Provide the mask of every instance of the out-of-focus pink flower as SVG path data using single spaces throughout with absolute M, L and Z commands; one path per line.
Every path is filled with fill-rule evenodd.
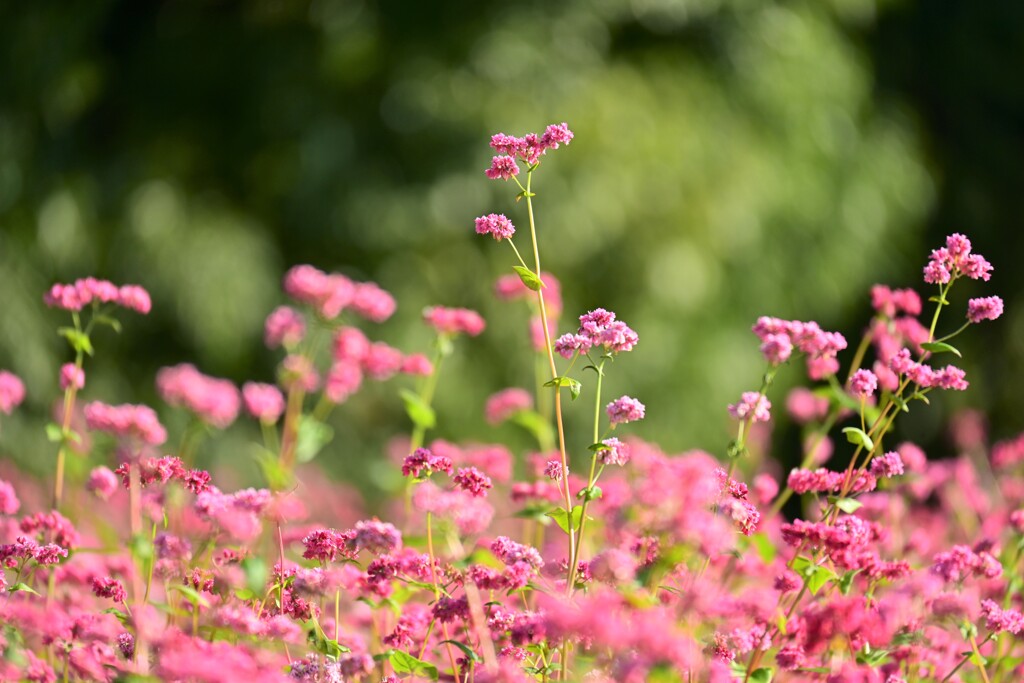
M 392 295 L 374 282 L 364 282 L 356 285 L 352 303 L 353 310 L 362 317 L 372 322 L 381 323 L 390 318 L 396 310 L 396 302 Z
M 246 410 L 251 416 L 266 424 L 275 424 L 285 410 L 285 401 L 281 392 L 276 386 L 263 383 L 247 382 L 243 385 L 242 392 L 243 402 Z
M 427 307 L 423 312 L 424 321 L 431 326 L 440 334 L 452 335 L 465 334 L 475 337 L 482 333 L 486 325 L 485 321 L 477 312 L 463 308 L 448 308 L 439 306 Z
M 100 466 L 93 469 L 90 473 L 88 480 L 86 484 L 86 488 L 102 500 L 108 500 L 117 489 L 117 479 L 115 474 L 108 467 Z
M 515 233 L 515 225 L 503 214 L 496 214 L 493 213 L 475 218 L 475 230 L 477 234 L 484 235 L 490 235 L 497 241 L 504 239 L 510 239 Z M 518 280 L 518 276 L 513 276 Z
M 205 422 L 220 429 L 224 429 L 234 422 L 241 407 L 241 398 L 239 390 L 228 380 L 215 378 L 202 374 L 192 364 L 185 364 L 162 368 L 156 375 L 156 387 L 162 398 L 170 405 L 188 409 Z
M 147 444 L 155 446 L 163 444 L 167 438 L 167 433 L 153 410 L 147 406 L 129 404 L 111 405 L 96 401 L 84 405 L 84 411 L 87 425 L 91 430 L 108 432 L 121 438 L 135 438 Z
M 8 371 L 0 370 L 0 411 L 9 415 L 24 400 L 25 394 L 25 388 L 23 382 L 15 375 Z
M 272 349 L 283 345 L 286 349 L 290 349 L 297 345 L 304 338 L 306 330 L 305 320 L 301 313 L 288 306 L 280 306 L 270 313 L 266 319 L 264 327 L 264 338 L 266 346 Z
M 627 423 L 642 420 L 645 416 L 645 406 L 641 402 L 634 398 L 625 395 L 606 405 L 606 412 L 612 425 Z
M 744 392 L 741 397 L 740 401 L 734 404 L 730 404 L 728 408 L 730 415 L 739 420 L 745 420 L 749 419 L 752 422 L 766 422 L 770 420 L 770 415 L 771 403 L 764 395 L 757 392 Z
M 325 379 L 324 392 L 328 399 L 334 403 L 342 403 L 352 394 L 359 390 L 363 377 L 360 366 L 349 361 L 337 361 L 332 366 Z
M 54 284 L 43 297 L 47 306 L 72 311 L 78 311 L 92 303 L 111 303 L 142 314 L 148 314 L 151 309 L 151 297 L 145 289 L 137 285 L 126 285 L 119 287 L 108 281 L 90 277 L 78 280 L 70 284 Z
M 487 422 L 493 425 L 499 424 L 512 417 L 519 412 L 533 409 L 533 399 L 530 393 L 523 389 L 513 387 L 497 392 L 488 398 L 485 407 L 485 414 Z
M 0 515 L 14 516 L 20 508 L 20 502 L 12 484 L 4 480 L 0 480 Z
M 433 374 L 434 370 L 434 366 L 431 360 L 423 354 L 416 353 L 406 356 L 403 360 L 400 371 L 402 374 L 425 377 Z
M 60 388 L 65 391 L 72 387 L 77 390 L 83 389 L 85 382 L 85 375 L 84 370 L 73 363 L 67 363 L 61 366 L 60 375 Z
M 1004 308 L 1003 300 L 998 296 L 970 299 L 968 305 L 967 318 L 972 323 L 977 323 L 987 320 L 994 320 L 998 318 L 1002 315 Z

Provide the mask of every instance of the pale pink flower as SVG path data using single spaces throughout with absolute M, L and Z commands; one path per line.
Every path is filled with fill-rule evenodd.
M 485 407 L 486 420 L 493 425 L 500 424 L 520 412 L 532 409 L 533 405 L 533 399 L 531 394 L 522 388 L 509 388 L 491 395 L 487 400 Z
M 242 389 L 242 396 L 246 411 L 253 417 L 266 424 L 275 424 L 285 410 L 285 400 L 280 390 L 274 385 L 252 382 L 246 382 Z
M 8 371 L 0 370 L 0 412 L 4 413 L 9 415 L 17 406 L 21 404 L 25 396 L 25 388 L 23 382 L 15 375 Z

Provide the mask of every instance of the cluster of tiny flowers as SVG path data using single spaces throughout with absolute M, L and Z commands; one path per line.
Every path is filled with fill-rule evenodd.
M 156 388 L 162 399 L 172 406 L 184 407 L 208 424 L 221 429 L 227 428 L 236 419 L 241 406 L 241 398 L 238 388 L 228 380 L 211 377 L 200 373 L 193 365 L 185 363 L 175 366 L 162 368 L 156 375 Z
M 728 412 L 735 418 L 742 421 L 748 419 L 752 422 L 766 422 L 770 420 L 770 415 L 771 403 L 764 394 L 757 392 L 744 392 L 739 402 L 728 405 Z
M 937 388 L 962 391 L 966 390 L 969 385 L 965 378 L 965 372 L 961 369 L 949 364 L 944 368 L 937 370 L 925 364 L 913 361 L 909 349 L 903 349 L 890 360 L 889 367 L 895 374 L 904 376 L 922 388 Z
M 993 633 L 1008 632 L 1015 635 L 1019 634 L 1024 628 L 1024 616 L 1018 609 L 1002 609 L 992 600 L 983 600 L 981 604 L 981 614 L 985 619 L 987 629 Z
M 264 326 L 264 340 L 267 347 L 273 349 L 283 346 L 290 349 L 300 343 L 305 336 L 306 330 L 306 320 L 300 312 L 289 306 L 279 306 L 267 316 Z
M 110 303 L 143 314 L 149 314 L 152 305 L 150 296 L 144 288 L 136 285 L 117 286 L 110 282 L 89 277 L 67 284 L 54 284 L 44 296 L 44 301 L 47 306 L 72 311 L 79 311 L 91 303 Z
M 493 487 L 492 480 L 474 467 L 460 468 L 452 475 L 452 481 L 462 490 L 475 497 L 481 497 L 486 496 L 486 492 Z
M 872 371 L 864 369 L 858 369 L 851 377 L 849 383 L 849 387 L 852 394 L 862 399 L 866 399 L 873 396 L 878 386 L 878 378 Z
M 396 308 L 395 300 L 390 294 L 372 282 L 355 282 L 340 273 L 326 273 L 310 265 L 300 265 L 289 269 L 284 278 L 284 290 L 291 298 L 311 306 L 322 318 L 333 319 L 337 317 L 345 310 L 350 309 L 360 316 L 374 322 L 383 322 L 392 316 Z
M 84 388 L 85 382 L 85 374 L 82 368 L 73 363 L 67 363 L 61 366 L 59 383 L 62 390 L 66 391 L 70 389 L 77 390 Z
M 946 246 L 932 251 L 929 262 L 924 269 L 924 282 L 931 284 L 946 284 L 959 277 L 966 277 L 970 279 L 987 281 L 991 278 L 992 265 L 981 255 L 971 253 L 972 247 L 970 240 L 961 234 L 956 233 L 947 237 Z
M 956 545 L 951 550 L 937 554 L 933 559 L 931 570 L 948 582 L 959 583 L 972 576 L 989 579 L 999 578 L 1004 570 L 998 560 L 990 553 L 984 550 L 977 552 L 964 545 Z
M 147 406 L 130 404 L 110 405 L 95 401 L 85 405 L 84 410 L 87 427 L 92 430 L 106 432 L 122 438 L 135 438 L 148 445 L 159 446 L 167 440 L 167 433 L 153 410 Z
M 515 227 L 511 221 L 503 214 L 496 214 L 492 213 L 487 215 L 479 217 L 475 219 L 475 229 L 477 234 L 484 235 L 490 235 L 497 241 L 504 239 L 510 239 L 515 233 Z
M 399 350 L 383 342 L 371 342 L 359 328 L 345 326 L 338 329 L 334 334 L 332 355 L 333 363 L 327 375 L 325 385 L 325 396 L 334 403 L 341 403 L 361 387 L 364 375 L 383 382 L 398 373 L 423 376 L 433 373 L 432 363 L 421 354 L 405 355 Z
M 872 307 L 881 315 L 890 319 L 895 318 L 900 312 L 913 317 L 921 314 L 922 308 L 920 296 L 913 289 L 892 289 L 884 285 L 874 285 L 871 290 Z
M 612 426 L 642 420 L 645 416 L 645 405 L 636 399 L 625 395 L 609 403 L 606 407 L 606 413 Z
M 273 385 L 254 382 L 246 382 L 242 388 L 242 400 L 247 413 L 261 422 L 268 424 L 275 424 L 285 409 L 285 399 L 280 389 Z
M 838 492 L 847 483 L 847 476 L 845 472 L 838 472 L 820 468 L 815 470 L 795 469 L 790 472 L 787 481 L 788 486 L 795 494 L 802 494 L 810 492 L 819 493 L 831 493 Z M 860 493 L 874 490 L 877 484 L 876 474 L 858 470 L 852 477 L 852 481 L 849 487 L 851 492 Z
M 443 472 L 450 475 L 453 470 L 453 464 L 451 459 L 442 455 L 436 455 L 428 448 L 418 448 L 404 460 L 402 467 L 402 474 L 407 477 L 420 478 L 424 476 L 429 476 L 434 472 Z
M 752 329 L 762 342 L 761 347 L 762 354 L 769 363 L 776 365 L 786 362 L 795 349 L 807 355 L 808 374 L 813 379 L 821 379 L 835 373 L 838 369 L 837 354 L 848 346 L 846 340 L 840 333 L 823 331 L 817 323 L 783 319 L 761 316 Z
M 969 300 L 968 305 L 967 318 L 972 323 L 978 323 L 987 320 L 995 320 L 1002 315 L 1004 308 L 1003 300 L 997 296 L 989 296 L 991 297 L 977 298 Z
M 565 358 L 569 359 L 576 353 L 587 353 L 592 347 L 603 347 L 606 352 L 612 353 L 627 352 L 633 349 L 638 341 L 638 335 L 628 325 L 616 319 L 615 313 L 599 308 L 580 316 L 580 324 L 577 334 L 563 334 L 554 344 L 555 350 Z
M 493 425 L 500 424 L 521 412 L 533 409 L 533 398 L 526 390 L 519 388 L 509 388 L 491 395 L 487 400 L 485 406 L 485 414 L 487 422 Z
M 516 162 L 516 157 L 532 166 L 538 163 L 541 157 L 549 150 L 557 149 L 562 144 L 569 144 L 574 136 L 564 123 L 549 125 L 541 136 L 530 134 L 523 137 L 510 136 L 502 133 L 495 134 L 491 139 L 491 147 L 500 154 L 493 157 L 491 167 L 485 172 L 489 179 L 508 179 L 519 174 L 519 168 Z
M 610 437 L 600 442 L 603 447 L 597 450 L 598 460 L 605 465 L 613 465 L 624 466 L 630 461 L 630 453 L 629 446 L 615 437 Z
M 19 405 L 23 402 L 25 395 L 25 388 L 23 383 L 17 376 L 10 372 L 5 370 L 0 370 L 0 412 L 8 415 Z
M 893 451 L 880 456 L 876 456 L 871 462 L 870 469 L 871 474 L 878 478 L 892 478 L 898 476 L 902 476 L 905 472 L 905 467 L 899 452 Z
M 482 333 L 486 325 L 484 319 L 477 312 L 463 308 L 449 308 L 438 306 L 425 308 L 423 315 L 424 321 L 440 334 L 452 336 L 459 334 L 464 334 L 474 337 Z
M 563 468 L 562 463 L 556 460 L 551 460 L 546 462 L 543 471 L 544 476 L 552 480 L 557 481 L 562 480 L 566 472 L 566 468 Z

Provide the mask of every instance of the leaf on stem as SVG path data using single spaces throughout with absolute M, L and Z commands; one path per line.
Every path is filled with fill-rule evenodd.
M 947 352 L 955 354 L 957 356 L 962 358 L 962 354 L 958 349 L 947 343 L 943 342 L 927 342 L 921 344 L 921 348 L 932 353 L 942 353 Z
M 874 449 L 874 444 L 871 438 L 862 429 L 854 427 L 846 427 L 841 430 L 846 436 L 848 442 L 862 447 L 870 452 Z
M 431 429 L 435 427 L 436 423 L 436 415 L 433 409 L 417 394 L 407 389 L 402 389 L 399 393 L 404 403 L 407 414 L 414 424 L 418 427 L 424 429 Z
M 389 661 L 395 673 L 400 674 L 411 674 L 428 678 L 433 681 L 437 681 L 439 677 L 439 673 L 437 667 L 400 650 L 393 650 L 389 656 Z
M 546 516 L 552 518 L 564 532 L 568 534 L 570 527 L 568 521 L 569 517 L 564 508 L 556 508 L 546 513 Z M 571 512 L 572 528 L 574 532 L 579 528 L 582 517 L 582 506 L 574 506 Z
M 532 271 L 528 268 L 518 265 L 513 265 L 513 269 L 519 276 L 524 286 L 533 291 L 538 291 L 545 286 L 540 278 Z
M 296 451 L 296 458 L 299 463 L 305 463 L 313 460 L 326 445 L 331 442 L 334 436 L 334 430 L 328 425 L 308 415 L 303 415 L 300 419 L 297 432 Z
M 552 379 L 545 383 L 543 386 L 548 387 L 566 387 L 570 390 L 571 398 L 574 400 L 579 397 L 582 385 L 578 380 L 568 377 L 559 376 Z

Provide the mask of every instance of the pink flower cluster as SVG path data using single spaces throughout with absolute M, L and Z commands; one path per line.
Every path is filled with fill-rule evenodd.
M 96 401 L 84 405 L 84 412 L 88 429 L 107 432 L 121 438 L 138 440 L 148 445 L 159 446 L 167 440 L 167 433 L 154 411 L 149 406 L 128 404 L 111 405 Z
M 364 374 L 375 380 L 385 381 L 400 372 L 407 374 L 423 376 L 433 373 L 432 363 L 421 354 L 405 355 L 399 350 L 383 342 L 371 342 L 360 329 L 352 327 L 341 327 L 334 334 L 332 351 L 333 363 L 326 377 L 325 394 L 333 403 L 341 403 L 358 390 L 362 384 Z
M 752 422 L 768 422 L 770 419 L 771 402 L 762 394 L 758 392 L 744 392 L 739 402 L 728 405 L 728 412 L 736 419 L 743 421 L 748 419 Z
M 492 213 L 487 215 L 479 217 L 475 219 L 475 229 L 477 234 L 484 235 L 490 235 L 497 241 L 504 239 L 510 239 L 515 233 L 515 227 L 511 221 L 503 214 L 496 214 Z
M 878 386 L 878 378 L 871 370 L 859 369 L 851 376 L 849 383 L 850 390 L 853 395 L 862 399 L 866 399 L 873 396 Z
M 215 378 L 200 373 L 193 365 L 187 363 L 163 368 L 156 374 L 156 388 L 162 399 L 173 406 L 186 408 L 206 423 L 223 430 L 231 425 L 237 417 L 241 404 L 241 397 L 238 388 L 228 380 Z
M 493 425 L 499 424 L 509 419 L 520 412 L 531 410 L 533 406 L 533 399 L 530 393 L 520 388 L 508 388 L 489 396 L 485 405 L 485 414 L 487 422 Z
M 147 315 L 151 309 L 151 297 L 145 289 L 136 285 L 124 285 L 119 287 L 108 281 L 90 277 L 78 280 L 70 284 L 54 284 L 44 296 L 44 301 L 47 306 L 78 312 L 91 303 L 109 303 Z
M 305 320 L 301 313 L 288 306 L 280 306 L 269 314 L 265 321 L 264 330 L 264 338 L 266 346 L 272 349 L 283 346 L 287 349 L 291 349 L 304 339 L 306 329 Z
M 73 363 L 67 363 L 61 366 L 59 383 L 61 390 L 69 390 L 67 389 L 81 390 L 85 384 L 85 374 L 82 369 Z
M 420 478 L 425 475 L 429 476 L 434 472 L 443 472 L 451 475 L 453 468 L 452 460 L 446 456 L 434 454 L 429 448 L 418 448 L 404 460 L 402 467 L 402 474 L 407 477 Z
M 625 395 L 609 403 L 606 407 L 606 412 L 612 426 L 642 420 L 645 416 L 645 408 L 644 404 L 634 398 Z
M 871 289 L 872 306 L 878 313 L 886 318 L 893 319 L 901 312 L 911 316 L 917 316 L 922 312 L 922 305 L 920 297 L 913 289 L 891 289 L 884 285 L 876 284 Z
M 374 322 L 382 322 L 391 317 L 397 307 L 394 298 L 387 292 L 372 282 L 356 283 L 340 273 L 326 273 L 310 265 L 300 265 L 289 269 L 284 278 L 284 290 L 291 298 L 310 306 L 322 317 L 329 320 L 336 318 L 346 309 L 350 309 L 362 317 Z
M 285 409 L 285 400 L 283 394 L 276 386 L 264 383 L 246 382 L 242 388 L 242 400 L 248 414 L 262 422 L 268 424 L 275 424 Z
M 1001 298 L 997 296 L 977 298 L 969 300 L 968 305 L 967 318 L 972 323 L 978 323 L 987 320 L 994 320 L 998 318 L 1002 315 L 1004 308 L 1004 304 Z
M 509 136 L 503 133 L 494 134 L 491 139 L 491 147 L 500 154 L 492 159 L 492 165 L 486 172 L 487 178 L 507 180 L 520 172 L 515 159 L 520 159 L 531 166 L 536 165 L 547 151 L 557 149 L 562 144 L 568 145 L 574 136 L 565 122 L 549 125 L 541 136 L 532 133 L 522 137 Z
M 25 388 L 23 383 L 17 376 L 10 372 L 5 370 L 0 370 L 0 412 L 9 415 L 17 406 L 21 404 L 25 396 Z
M 204 493 L 211 490 L 210 479 L 210 474 L 204 470 L 187 468 L 180 458 L 173 456 L 163 456 L 144 459 L 135 464 L 122 463 L 113 473 L 121 477 L 121 485 L 128 490 L 130 483 L 130 473 L 133 467 L 138 468 L 140 484 L 144 488 L 157 484 L 164 485 L 172 481 L 177 481 L 186 489 L 197 495 Z
M 839 492 L 846 482 L 847 476 L 845 472 L 830 471 L 824 468 L 820 468 L 816 470 L 796 469 L 791 471 L 787 480 L 788 487 L 796 494 L 812 493 L 834 493 Z M 868 492 L 874 490 L 877 484 L 876 475 L 858 470 L 850 487 L 852 493 Z
M 762 342 L 761 349 L 766 360 L 774 366 L 788 361 L 794 349 L 807 355 L 808 374 L 813 379 L 821 379 L 835 373 L 838 369 L 837 353 L 847 347 L 846 339 L 838 332 L 823 331 L 815 321 L 806 322 L 763 316 L 758 319 L 752 329 Z
M 438 306 L 425 308 L 423 315 L 424 321 L 440 334 L 451 336 L 462 334 L 474 337 L 482 333 L 486 325 L 484 320 L 480 314 L 469 309 L 461 308 L 449 308 Z
M 555 350 L 565 358 L 569 359 L 576 353 L 587 353 L 592 347 L 602 347 L 608 353 L 629 352 L 638 343 L 638 336 L 628 325 L 616 319 L 615 313 L 599 308 L 580 316 L 580 325 L 577 334 L 566 334 L 557 339 L 554 345 Z
M 970 279 L 988 281 L 991 276 L 992 266 L 985 258 L 977 254 L 972 254 L 972 246 L 970 240 L 958 232 L 946 238 L 946 246 L 932 251 L 929 262 L 924 269 L 924 282 L 931 284 L 946 284 L 960 277 L 966 277 Z
M 999 578 L 1004 570 L 998 559 L 984 549 L 976 552 L 966 545 L 956 545 L 951 550 L 937 554 L 933 559 L 931 571 L 951 583 L 961 583 L 971 576 L 989 579 Z
M 911 360 L 909 349 L 903 349 L 890 360 L 889 367 L 896 375 L 904 376 L 909 380 L 922 388 L 937 388 L 962 391 L 966 390 L 970 384 L 965 380 L 965 372 L 961 369 L 949 364 L 944 368 L 937 370 L 928 365 Z

